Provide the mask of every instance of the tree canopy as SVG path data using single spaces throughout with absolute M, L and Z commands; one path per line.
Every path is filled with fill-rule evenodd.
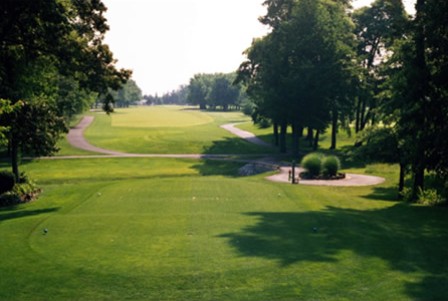
M 8 140 L 14 173 L 18 176 L 18 157 L 21 152 L 33 151 L 39 155 L 49 154 L 54 151 L 54 145 L 58 136 L 67 129 L 60 121 L 85 108 L 95 97 L 90 93 L 107 94 L 109 88 L 118 89 L 125 83 L 131 74 L 130 70 L 116 69 L 114 57 L 108 46 L 102 42 L 108 27 L 104 14 L 106 7 L 101 0 L 72 0 L 68 1 L 48 0 L 27 0 L 21 1 L 5 0 L 0 2 L 0 95 L 5 107 L 19 105 L 13 112 L 1 111 L 0 123 Z M 110 103 L 105 103 L 107 111 L 111 108 Z M 36 148 L 36 144 L 41 144 L 43 148 Z M 114 101 L 109 96 L 107 101 Z
M 404 174 L 409 170 L 413 182 L 412 189 L 414 199 L 418 191 L 424 188 L 424 172 L 433 172 L 448 183 L 447 136 L 448 120 L 447 79 L 448 35 L 447 30 L 448 8 L 446 3 L 434 0 L 416 0 L 416 16 L 407 16 L 401 0 L 376 0 L 369 6 L 353 11 L 350 6 L 350 1 L 324 0 L 265 0 L 267 12 L 259 21 L 270 27 L 270 32 L 264 37 L 253 40 L 251 47 L 246 50 L 246 59 L 238 68 L 237 81 L 247 85 L 247 92 L 253 104 L 253 121 L 269 119 L 273 125 L 274 133 L 281 152 L 287 152 L 285 135 L 288 127 L 292 128 L 292 152 L 295 157 L 300 156 L 299 143 L 303 128 L 308 128 L 308 134 L 315 132 L 314 146 L 317 146 L 319 134 L 331 128 L 332 148 L 336 148 L 336 131 L 342 126 L 350 130 L 353 125 L 358 136 L 357 147 L 365 142 L 370 157 L 400 164 L 400 189 L 404 188 Z M 389 146 L 388 152 L 380 149 Z

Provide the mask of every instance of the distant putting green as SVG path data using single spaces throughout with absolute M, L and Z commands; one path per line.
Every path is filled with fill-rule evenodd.
M 188 127 L 201 125 L 213 122 L 215 120 L 209 115 L 205 114 L 194 108 L 188 107 L 181 107 L 183 108 L 176 107 L 154 106 L 152 107 L 144 107 L 125 109 L 117 109 L 115 113 L 111 115 L 111 126 L 114 127 L 149 128 L 159 127 Z
M 161 107 L 150 107 L 122 109 L 113 114 L 109 115 L 102 113 L 94 113 L 95 119 L 93 123 L 85 132 L 85 136 L 90 143 L 102 148 L 128 153 L 153 154 L 230 154 L 234 153 L 245 154 L 260 154 L 269 153 L 274 150 L 254 145 L 222 129 L 220 125 L 227 123 L 247 121 L 251 119 L 240 112 L 204 112 L 187 107 L 175 106 L 163 106 Z

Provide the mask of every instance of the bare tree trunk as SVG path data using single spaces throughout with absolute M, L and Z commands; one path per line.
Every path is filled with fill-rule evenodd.
M 360 127 L 359 129 L 360 131 L 364 130 L 365 127 L 367 122 L 367 116 L 366 112 L 367 108 L 366 100 L 364 99 L 363 98 L 362 103 L 360 115 Z
M 427 107 L 425 98 L 428 93 L 429 74 L 425 54 L 425 32 L 422 19 L 426 2 L 425 0 L 417 0 L 416 5 L 416 33 L 414 39 L 416 53 L 415 54 L 415 68 L 419 78 L 418 77 L 417 89 L 415 89 L 414 94 L 415 99 L 419 101 L 421 106 L 420 109 L 421 118 L 419 126 L 421 134 L 425 135 L 427 126 Z M 424 138 L 422 139 L 420 134 L 420 141 L 417 141 L 416 150 L 416 154 L 413 160 L 413 165 L 414 179 L 412 195 L 413 199 L 417 199 L 418 191 L 424 188 L 424 174 L 426 166 Z
M 277 122 L 274 122 L 273 125 L 274 142 L 275 147 L 276 146 L 279 146 L 279 126 Z
M 313 150 L 316 151 L 318 148 L 319 141 L 320 131 L 318 130 L 316 130 L 316 134 L 314 140 L 313 146 Z
M 418 162 L 417 165 L 414 170 L 414 180 L 412 194 L 412 199 L 415 200 L 418 198 L 418 193 L 419 191 L 424 189 L 424 170 L 425 170 L 423 162 Z
M 293 135 L 292 144 L 293 157 L 298 159 L 299 155 L 299 151 L 300 137 L 301 128 L 303 131 L 303 127 L 301 127 L 295 122 L 293 122 L 292 125 L 292 137 Z
M 280 132 L 279 141 L 280 151 L 281 153 L 285 153 L 287 152 L 286 143 L 287 125 L 286 121 L 282 121 L 280 127 Z
M 333 109 L 332 114 L 332 129 L 331 140 L 331 144 L 330 149 L 334 150 L 335 148 L 336 150 L 336 143 L 338 127 L 337 121 L 338 123 L 338 114 L 337 109 Z
M 298 132 L 299 138 L 303 137 L 304 126 L 303 128 L 303 126 L 299 126 L 298 128 Z
M 399 184 L 398 191 L 401 192 L 404 190 L 405 175 L 406 173 L 405 168 L 406 170 L 406 166 L 405 164 L 400 162 L 400 169 L 399 180 Z
M 361 99 L 362 98 L 358 97 L 357 101 L 356 114 L 356 118 L 355 131 L 357 134 L 360 130 L 361 120 Z
M 309 143 L 310 146 L 313 146 L 314 134 L 314 132 L 312 128 L 310 127 L 308 127 L 307 139 Z
M 16 182 L 18 182 L 20 177 L 18 164 L 19 158 L 18 157 L 19 152 L 19 148 L 17 143 L 13 137 L 11 140 L 11 161 L 12 171 L 15 177 Z

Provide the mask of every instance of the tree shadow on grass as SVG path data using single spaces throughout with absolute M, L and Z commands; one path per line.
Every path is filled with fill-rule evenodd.
M 6 207 L 4 208 L 0 208 L 0 222 L 3 222 L 9 220 L 23 218 L 33 216 L 55 212 L 59 210 L 59 208 L 51 208 L 32 210 L 21 210 L 17 209 L 14 207 Z
M 276 260 L 284 266 L 304 261 L 313 262 L 337 262 L 339 252 L 349 250 L 361 256 L 381 258 L 389 264 L 391 268 L 405 273 L 416 272 L 426 275 L 420 282 L 406 283 L 407 291 L 411 299 L 438 300 L 448 300 L 448 292 L 444 287 L 448 280 L 448 226 L 447 211 L 439 208 L 418 207 L 405 204 L 398 204 L 391 207 L 375 210 L 358 210 L 327 207 L 324 211 L 291 213 L 277 212 L 253 212 L 246 215 L 257 217 L 257 223 L 246 228 L 237 233 L 230 233 L 219 236 L 228 239 L 230 245 L 244 257 L 259 257 Z
M 239 154 L 250 155 L 267 154 L 276 153 L 276 149 L 257 145 L 249 142 L 239 137 L 234 137 L 228 138 L 228 137 L 221 140 L 213 141 L 211 145 L 205 146 L 202 153 L 205 154 Z
M 195 169 L 203 176 L 213 176 L 217 175 L 231 177 L 238 177 L 238 170 L 245 164 L 243 163 L 225 160 L 202 160 L 197 164 L 196 164 L 191 167 Z
M 367 195 L 363 196 L 363 198 L 371 200 L 375 200 L 388 201 L 395 202 L 399 200 L 399 196 L 398 189 L 396 186 L 390 186 L 388 187 L 373 187 L 372 190 L 373 192 Z

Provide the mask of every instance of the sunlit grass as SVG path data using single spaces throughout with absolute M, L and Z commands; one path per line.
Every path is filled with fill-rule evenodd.
M 116 109 L 114 113 L 111 116 L 111 127 L 118 127 L 147 128 L 162 127 L 187 127 L 201 125 L 213 122 L 215 120 L 209 115 L 201 112 L 193 107 L 161 106 L 154 106 L 150 107 L 136 107 L 125 109 Z
M 159 154 L 175 153 L 195 154 L 210 153 L 215 154 L 219 153 L 226 154 L 232 153 L 253 154 L 270 152 L 266 149 L 249 143 L 220 128 L 222 124 L 247 120 L 248 118 L 239 112 L 230 112 L 226 113 L 218 112 L 203 112 L 182 107 L 174 106 L 172 107 L 156 107 L 119 110 L 116 114 L 108 115 L 101 113 L 95 114 L 95 120 L 85 133 L 86 138 L 94 145 L 104 148 L 122 152 L 146 154 L 150 153 Z M 157 120 L 164 119 L 163 126 L 157 126 L 156 122 L 151 120 L 150 116 L 159 115 Z M 139 121 L 145 113 L 148 113 L 148 119 L 141 128 Z M 116 118 L 125 126 L 114 126 Z M 200 125 L 193 125 L 199 121 L 208 121 Z
M 249 177 L 238 177 L 238 170 L 244 163 L 226 161 L 146 158 L 86 158 L 66 160 L 43 160 L 25 161 L 21 168 L 44 189 L 39 200 L 21 206 L 0 209 L 0 300 L 358 300 L 448 300 L 445 285 L 448 281 L 447 243 L 448 233 L 448 220 L 444 209 L 409 205 L 396 201 L 398 166 L 383 164 L 347 164 L 344 171 L 386 177 L 386 183 L 371 187 L 318 187 L 273 183 L 265 179 L 266 174 Z M 241 127 L 269 140 L 271 129 L 255 129 L 241 113 L 214 113 L 196 112 L 213 118 L 213 122 L 188 127 L 160 128 L 113 127 L 107 115 L 99 114 L 88 134 L 91 142 L 107 148 L 141 152 L 196 152 L 200 149 L 234 153 L 260 151 L 260 147 L 250 145 L 219 128 L 222 123 L 245 122 Z M 132 109 L 123 113 L 128 123 L 133 120 Z M 61 143 L 64 155 L 77 151 Z M 201 144 L 200 148 L 189 146 L 189 139 Z M 148 145 L 139 141 L 146 135 L 150 136 Z M 169 107 L 162 115 L 178 109 Z M 349 138 L 341 138 L 341 144 L 350 142 Z M 323 137 L 323 148 L 328 138 Z
M 441 209 L 409 206 L 390 201 L 390 181 L 377 187 L 340 188 L 330 187 L 312 187 L 272 183 L 265 180 L 263 175 L 252 177 L 236 177 L 236 171 L 241 164 L 210 161 L 131 158 L 127 159 L 86 159 L 32 162 L 24 166 L 25 170 L 43 185 L 44 191 L 39 201 L 18 207 L 0 210 L 0 234 L 2 241 L 0 268 L 0 299 L 14 300 L 113 299 L 179 300 L 280 300 L 284 299 L 325 300 L 378 300 L 443 299 L 447 296 L 442 284 L 447 279 L 446 242 L 448 223 Z M 374 172 L 382 171 L 392 179 L 397 170 L 393 166 L 372 167 Z

